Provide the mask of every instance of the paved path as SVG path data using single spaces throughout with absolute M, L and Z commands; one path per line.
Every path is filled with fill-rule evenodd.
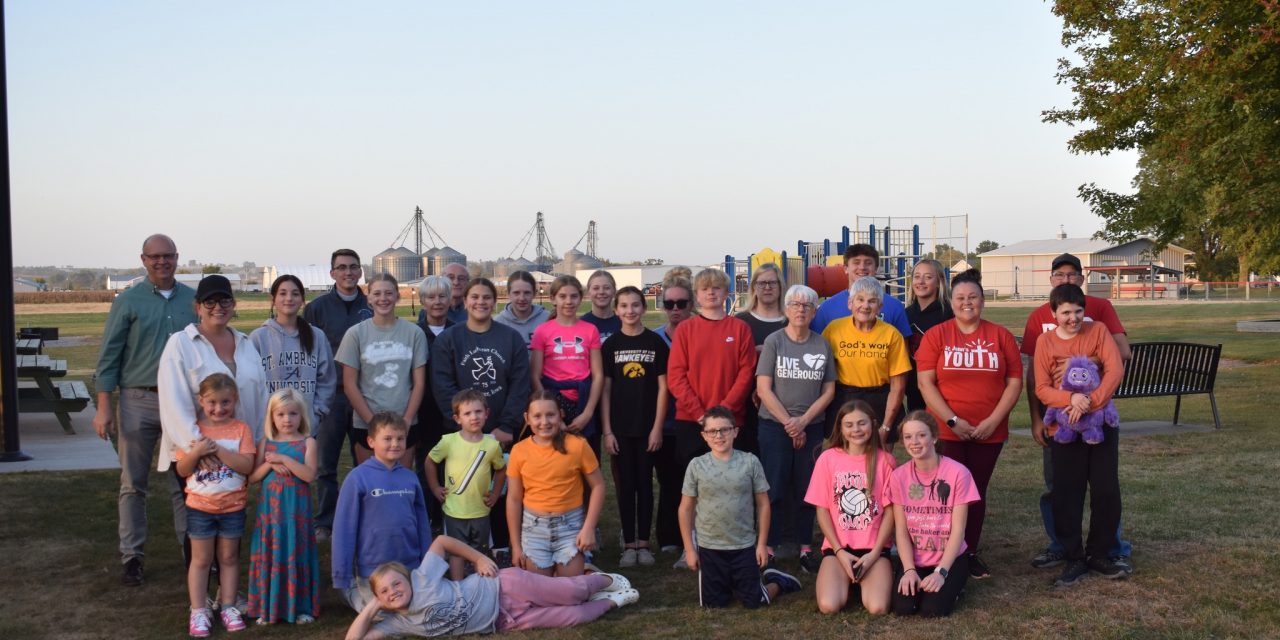
M 0 473 L 32 471 L 53 471 L 119 469 L 118 457 L 111 443 L 98 438 L 92 425 L 95 407 L 91 404 L 80 412 L 70 415 L 76 433 L 72 435 L 65 434 L 59 425 L 54 414 L 26 413 L 19 415 L 20 445 L 22 451 L 34 459 L 28 461 L 0 463 Z

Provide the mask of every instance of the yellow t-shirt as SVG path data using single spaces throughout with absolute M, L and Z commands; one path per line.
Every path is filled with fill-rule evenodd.
M 878 387 L 887 384 L 892 376 L 908 373 L 911 369 L 905 341 L 899 331 L 890 324 L 877 320 L 871 331 L 863 332 L 857 329 L 851 316 L 834 321 L 822 332 L 829 344 L 836 360 L 838 381 L 841 385 L 861 387 Z

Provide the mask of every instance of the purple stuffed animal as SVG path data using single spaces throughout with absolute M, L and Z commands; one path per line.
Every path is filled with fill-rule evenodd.
M 1085 413 L 1077 423 L 1070 423 L 1068 408 L 1048 408 L 1043 421 L 1046 425 L 1057 424 L 1058 428 L 1053 439 L 1060 444 L 1074 442 L 1079 435 L 1087 444 L 1098 444 L 1104 440 L 1102 425 L 1118 426 L 1119 422 L 1118 410 L 1110 399 L 1104 407 Z M 1099 387 L 1101 380 L 1101 376 L 1097 365 L 1087 357 L 1077 356 L 1069 359 L 1066 370 L 1063 376 L 1062 389 L 1074 393 L 1088 394 Z

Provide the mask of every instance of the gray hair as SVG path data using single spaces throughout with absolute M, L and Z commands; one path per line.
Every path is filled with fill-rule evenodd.
M 784 304 L 793 300 L 803 302 L 815 306 L 818 300 L 818 295 L 814 289 L 802 284 L 798 284 L 790 287 L 783 298 Z
M 850 301 L 859 294 L 875 298 L 883 304 L 884 298 L 884 287 L 874 276 L 864 276 L 855 281 L 849 288 Z
M 421 282 L 418 289 L 419 300 L 424 299 L 429 294 L 434 293 L 440 295 L 451 295 L 452 285 L 448 279 L 441 275 L 434 275 L 424 278 Z

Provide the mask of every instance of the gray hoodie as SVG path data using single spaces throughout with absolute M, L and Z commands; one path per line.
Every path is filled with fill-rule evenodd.
M 533 304 L 530 316 L 526 319 L 520 320 L 514 314 L 509 303 L 498 315 L 494 317 L 494 321 L 515 329 L 523 339 L 527 347 L 531 342 L 532 336 L 536 328 L 551 318 L 549 311 L 544 307 L 538 304 Z
M 313 414 L 312 431 L 313 435 L 321 419 L 327 414 L 337 386 L 337 377 L 330 346 L 323 331 L 313 326 L 313 348 L 310 354 L 304 351 L 297 332 L 288 333 L 275 319 L 268 319 L 250 335 L 250 339 L 260 354 L 269 394 L 281 388 L 292 387 L 301 392 L 311 406 Z

